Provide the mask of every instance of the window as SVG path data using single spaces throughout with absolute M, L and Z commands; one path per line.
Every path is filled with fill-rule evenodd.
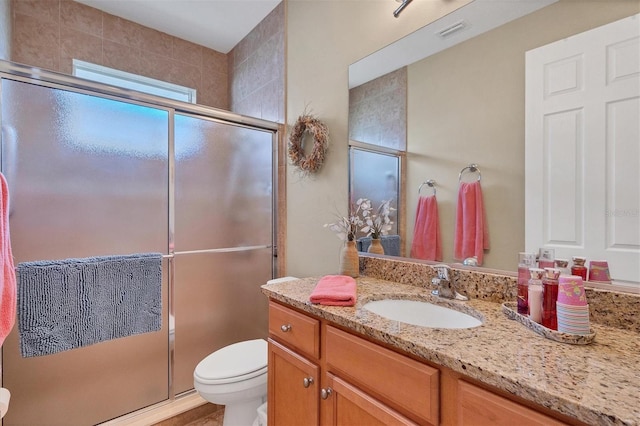
M 81 78 L 141 92 L 185 102 L 196 103 L 196 90 L 194 89 L 138 75 L 74 59 L 73 62 L 73 75 Z

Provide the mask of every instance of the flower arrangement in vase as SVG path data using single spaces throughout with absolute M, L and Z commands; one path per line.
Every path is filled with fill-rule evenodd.
M 348 217 L 340 216 L 336 222 L 325 224 L 324 226 L 335 232 L 338 237 L 339 238 L 344 241 L 354 241 L 358 231 L 367 232 L 362 229 L 365 225 L 364 217 L 360 217 L 364 208 L 367 208 L 367 202 L 370 210 L 370 200 L 361 198 L 357 200 L 355 208 L 350 208 L 351 212 Z
M 364 232 L 373 239 L 378 239 L 382 236 L 387 234 L 392 228 L 393 222 L 390 218 L 390 213 L 396 209 L 390 206 L 390 201 L 383 201 L 378 208 L 375 213 L 372 213 L 373 209 L 370 200 L 364 199 L 362 206 L 362 213 L 363 219 L 366 225 L 361 231 Z
M 346 243 L 341 251 L 340 260 L 340 274 L 350 276 L 355 278 L 359 276 L 359 265 L 358 252 L 355 243 L 356 234 L 365 226 L 365 221 L 361 216 L 363 203 L 366 203 L 367 199 L 358 199 L 355 208 L 352 205 L 351 211 L 348 217 L 340 216 L 336 222 L 323 225 L 335 232 L 338 237 Z
M 384 254 L 384 250 L 380 242 L 380 236 L 385 235 L 392 229 L 393 222 L 390 219 L 390 214 L 394 209 L 390 205 L 390 201 L 383 201 L 374 214 L 371 201 L 365 198 L 357 199 L 356 204 L 350 209 L 351 213 L 348 217 L 339 217 L 339 221 L 323 225 L 336 233 L 339 238 L 346 242 L 341 255 L 341 274 L 357 277 L 359 272 L 359 268 L 357 250 L 355 246 L 356 233 L 361 232 L 368 236 L 372 236 L 372 242 L 368 250 L 371 253 Z

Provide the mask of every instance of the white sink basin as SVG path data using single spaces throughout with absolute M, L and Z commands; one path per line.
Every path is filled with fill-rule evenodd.
M 460 329 L 471 328 L 483 325 L 480 320 L 468 314 L 452 309 L 426 302 L 421 301 L 394 299 L 385 299 L 366 303 L 362 308 L 388 319 L 414 325 L 435 328 Z

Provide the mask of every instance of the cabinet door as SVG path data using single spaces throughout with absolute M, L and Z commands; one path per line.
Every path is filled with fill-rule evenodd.
M 318 396 L 319 378 L 319 367 L 292 351 L 269 338 L 268 403 L 268 424 L 280 426 L 314 426 L 319 424 L 319 400 Z
M 417 425 L 415 423 L 400 414 L 344 380 L 331 374 L 327 374 L 327 385 L 331 389 L 331 393 L 323 403 L 329 404 L 329 408 L 323 412 L 328 413 L 327 425 L 341 426 L 364 425 L 370 426 L 399 425 Z
M 324 329 L 326 353 L 325 359 L 328 371 L 339 377 L 345 378 L 362 389 L 366 389 L 377 398 L 405 415 L 418 420 L 422 419 L 429 424 L 439 424 L 439 407 L 440 403 L 439 384 L 439 371 L 431 367 L 333 327 L 329 326 Z
M 458 425 L 481 426 L 485 425 L 490 426 L 500 425 L 509 426 L 513 425 L 524 426 L 546 426 L 565 425 L 565 423 L 556 420 L 510 400 L 460 380 L 458 384 Z

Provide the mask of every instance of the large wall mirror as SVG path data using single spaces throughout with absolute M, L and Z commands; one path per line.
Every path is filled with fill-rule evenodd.
M 355 118 L 351 99 L 362 86 L 377 87 L 376 82 L 401 69 L 406 75 L 406 126 L 404 136 L 406 144 L 406 177 L 399 191 L 406 197 L 405 205 L 399 205 L 397 215 L 406 225 L 402 239 L 405 253 L 409 257 L 420 184 L 428 180 L 434 180 L 437 195 L 444 262 L 453 263 L 462 261 L 453 257 L 453 241 L 460 172 L 470 164 L 476 164 L 480 170 L 490 248 L 484 252 L 483 267 L 509 271 L 517 270 L 518 252 L 525 251 L 525 55 L 528 51 L 638 13 L 640 4 L 637 0 L 590 0 L 580 1 L 564 0 L 516 1 L 474 0 L 456 11 L 351 65 L 349 69 L 350 91 L 350 142 L 368 142 L 351 133 L 351 123 Z M 397 110 L 385 95 L 380 97 L 382 110 L 393 115 Z M 410 7 L 403 13 L 411 13 Z

